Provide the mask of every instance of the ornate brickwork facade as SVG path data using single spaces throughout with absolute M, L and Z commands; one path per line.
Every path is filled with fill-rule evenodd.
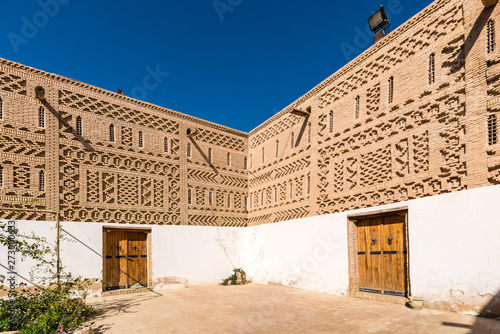
M 497 7 L 485 8 L 480 1 L 452 1 L 438 0 L 308 93 L 255 129 L 250 134 L 250 155 L 253 161 L 249 185 L 252 202 L 249 214 L 249 224 L 260 224 L 369 207 L 471 188 L 499 184 L 500 162 L 498 141 L 488 143 L 488 132 L 497 131 L 495 123 L 487 127 L 488 117 L 499 112 L 496 88 L 500 76 L 496 67 L 499 62 L 494 27 L 499 15 Z M 291 113 L 292 109 L 311 110 L 310 117 L 298 116 Z M 278 142 L 281 152 L 275 157 L 274 149 Z M 292 135 L 300 138 L 294 143 L 289 143 Z M 308 136 L 308 126 L 312 127 L 312 141 Z M 274 189 L 278 189 L 278 199 L 272 196 Z
M 152 224 L 178 224 L 246 226 L 246 216 L 244 201 L 247 190 L 247 178 L 243 163 L 247 154 L 247 134 L 93 87 L 4 60 L 1 64 L 0 96 L 2 100 L 0 121 L 1 191 L 1 204 L 60 211 L 62 220 L 71 221 Z M 22 219 L 45 220 L 54 219 L 42 213 L 3 213 L 3 219 L 14 215 Z M 41 102 L 35 96 L 34 89 L 39 86 L 45 89 L 45 101 Z M 198 131 L 198 135 L 190 139 L 186 136 L 188 129 Z M 208 198 L 210 191 L 217 200 L 209 204 Z M 207 151 L 212 150 L 212 162 L 207 161 Z M 188 192 L 193 194 L 194 201 L 187 203 Z M 191 145 L 190 157 L 187 157 L 187 145 Z M 231 160 L 227 165 L 228 154 Z
M 484 8 L 480 1 L 438 0 L 289 106 L 247 134 L 163 108 L 5 60 L 0 60 L 0 199 L 2 204 L 60 211 L 62 219 L 70 221 L 123 223 L 243 226 L 277 222 L 379 205 L 477 187 L 500 184 L 500 144 L 497 137 L 500 102 L 500 66 L 495 28 L 500 13 L 496 7 Z M 3 213 L 2 219 L 15 214 L 22 219 L 43 220 L 52 219 L 43 213 Z M 36 98 L 34 92 L 36 86 L 45 88 L 45 102 Z M 295 109 L 311 112 L 309 116 L 290 113 Z

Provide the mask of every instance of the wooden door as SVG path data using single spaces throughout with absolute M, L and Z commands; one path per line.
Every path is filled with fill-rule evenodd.
M 105 273 L 104 278 L 107 285 L 108 289 L 122 289 L 129 288 L 137 283 L 147 287 L 147 234 L 143 232 L 115 230 L 108 230 L 106 234 L 105 259 Z
M 383 286 L 384 294 L 399 295 L 405 295 L 406 289 L 406 245 L 404 232 L 405 218 L 404 216 L 392 216 L 384 218 L 384 223 L 381 227 L 381 231 L 383 236 L 382 243 L 383 252 L 382 263 L 383 272 L 382 276 L 384 280 L 382 286 Z
M 140 232 L 128 232 L 128 252 L 127 256 L 128 274 L 128 286 L 132 286 L 136 284 L 147 285 L 147 252 L 146 241 L 147 237 L 146 233 Z
M 379 293 L 395 295 L 406 295 L 406 246 L 404 230 L 405 222 L 405 217 L 398 215 L 364 219 L 358 221 L 357 226 L 358 260 L 358 272 L 359 290 L 364 292 Z

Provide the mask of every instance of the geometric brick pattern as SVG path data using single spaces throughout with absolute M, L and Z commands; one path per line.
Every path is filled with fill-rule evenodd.
M 20 77 L 16 75 L 11 74 L 7 74 L 4 72 L 0 71 L 0 89 L 4 91 L 16 93 L 22 95 L 26 95 L 26 79 Z
M 174 134 L 178 134 L 178 124 L 177 122 L 160 117 L 146 114 L 142 112 L 91 97 L 65 90 L 61 90 L 59 93 L 59 101 L 60 105 L 77 109 L 81 111 L 91 112 L 97 115 L 100 115 L 108 117 L 121 121 L 125 121 L 140 126 L 148 127 L 157 130 Z
M 363 187 L 380 183 L 386 182 L 391 180 L 391 150 L 390 146 L 386 146 L 388 147 L 381 148 L 373 152 L 370 152 L 366 154 L 361 154 L 359 166 L 360 172 L 360 186 Z
M 484 10 L 480 2 L 438 0 L 294 102 L 247 134 L 65 78 L 0 59 L 0 92 L 2 121 L 0 125 L 0 165 L 2 169 L 1 205 L 22 204 L 27 207 L 61 210 L 62 220 L 118 223 L 241 226 L 270 223 L 379 205 L 477 187 L 500 184 L 500 144 L 487 141 L 487 119 L 500 114 L 500 63 L 496 51 L 487 48 L 488 38 L 486 29 L 477 36 L 469 30 L 477 18 L 472 16 Z M 39 121 L 40 103 L 33 94 L 36 86 L 43 86 L 46 91 L 43 122 Z M 20 214 L 22 219 L 54 219 L 36 212 Z M 292 109 L 310 110 L 308 118 L 291 114 Z M 187 129 L 197 129 L 196 137 L 186 138 Z M 494 8 L 489 18 L 498 21 L 498 10 Z M 187 203 L 188 188 L 192 196 L 191 204 Z M 2 212 L 2 218 L 12 217 L 12 213 Z M 190 158 L 186 153 L 188 142 L 191 146 Z M 243 168 L 247 158 L 252 166 Z M 41 184 L 40 175 L 45 175 L 46 182 Z
M 204 129 L 201 129 L 197 135 L 196 139 L 213 145 L 217 147 L 221 147 L 228 148 L 243 152 L 245 151 L 245 143 L 243 140 L 228 136 Z

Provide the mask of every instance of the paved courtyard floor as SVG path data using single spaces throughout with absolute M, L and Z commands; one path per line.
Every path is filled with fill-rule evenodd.
M 95 326 L 102 326 L 98 333 L 114 334 L 139 333 L 329 333 L 494 333 L 500 333 L 500 320 L 475 317 L 448 312 L 425 309 L 417 311 L 395 304 L 306 291 L 279 286 L 255 284 L 250 284 L 243 286 L 214 286 L 105 297 L 90 299 L 88 302 L 101 310 L 94 320 Z

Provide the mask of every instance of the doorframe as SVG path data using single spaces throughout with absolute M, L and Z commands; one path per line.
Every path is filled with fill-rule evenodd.
M 360 292 L 359 287 L 358 249 L 357 238 L 357 224 L 358 220 L 381 217 L 397 214 L 405 215 L 404 232 L 407 252 L 405 257 L 406 265 L 406 295 L 411 297 L 410 270 L 410 256 L 409 234 L 408 221 L 408 213 L 409 211 L 407 206 L 404 206 L 395 208 L 383 210 L 372 211 L 355 214 L 347 215 L 348 250 L 349 287 L 348 292 L 349 296 L 387 301 L 398 301 L 396 300 L 405 297 L 396 297 L 388 295 Z
M 152 277 L 153 270 L 152 251 L 152 228 L 147 228 L 122 226 L 108 226 L 104 225 L 102 228 L 102 276 L 103 280 L 102 285 L 102 293 L 106 292 L 106 283 L 104 282 L 107 272 L 105 255 L 107 238 L 106 237 L 108 231 L 123 231 L 138 232 L 142 232 L 146 233 L 147 237 L 146 243 L 147 245 L 147 288 L 152 289 L 153 280 Z M 126 288 L 121 290 L 127 290 Z

